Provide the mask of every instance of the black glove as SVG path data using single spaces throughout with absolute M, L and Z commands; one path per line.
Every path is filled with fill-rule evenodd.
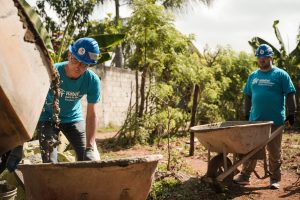
M 295 121 L 295 114 L 292 114 L 288 115 L 285 121 L 286 122 L 288 122 L 290 126 L 294 126 L 293 125 Z
M 86 149 L 84 153 L 84 160 L 87 161 L 94 161 L 98 159 L 96 158 L 95 153 L 93 147 L 90 147 L 86 148 Z
M 249 117 L 251 116 L 247 115 L 245 117 L 246 122 L 247 121 L 249 121 Z
M 7 152 L 0 157 L 1 158 L 0 161 L 0 174 L 6 169 L 6 165 L 8 157 L 10 153 L 10 152 L 11 151 Z
M 22 159 L 23 150 L 23 146 L 19 146 L 17 147 L 10 152 L 12 153 L 10 153 L 6 162 L 6 168 L 7 168 L 9 172 L 11 172 L 15 171 L 15 170 Z

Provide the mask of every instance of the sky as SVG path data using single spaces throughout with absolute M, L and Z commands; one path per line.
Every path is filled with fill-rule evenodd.
M 279 49 L 279 44 L 272 27 L 274 20 L 279 20 L 279 24 L 278 26 L 289 53 L 291 51 L 296 47 L 296 37 L 300 23 L 300 0 L 219 0 L 215 0 L 212 6 L 208 8 L 206 6 L 199 4 L 192 5 L 192 9 L 188 9 L 188 12 L 177 13 L 175 25 L 179 31 L 185 34 L 194 34 L 196 39 L 194 43 L 201 52 L 206 44 L 213 49 L 218 45 L 226 46 L 229 45 L 234 51 L 245 51 L 249 53 L 253 51 L 247 41 L 256 36 L 263 38 Z M 114 6 L 112 2 L 111 5 L 102 6 L 94 15 L 104 17 L 107 12 L 115 13 L 110 8 Z M 122 18 L 130 15 L 130 13 L 126 7 L 127 6 L 121 6 L 120 13 Z
M 196 46 L 202 49 L 205 44 L 208 44 L 212 48 L 218 45 L 230 45 L 234 50 L 251 52 L 252 51 L 248 41 L 255 36 L 259 36 L 272 44 L 278 48 L 279 44 L 272 27 L 274 20 L 279 20 L 279 24 L 278 26 L 288 51 L 292 51 L 296 46 L 296 36 L 298 33 L 300 22 L 300 0 L 220 0 L 216 0 L 212 7 L 208 8 L 204 6 L 197 6 L 191 14 L 187 14 L 181 17 L 177 16 L 176 25 L 179 30 L 186 34 L 193 33 L 196 35 Z
M 184 12 L 176 13 L 176 18 L 175 25 L 178 30 L 185 34 L 195 34 L 195 39 L 194 43 L 201 52 L 206 44 L 213 50 L 218 45 L 225 46 L 229 46 L 236 51 L 245 51 L 251 54 L 252 50 L 248 42 L 252 38 L 256 36 L 263 38 L 279 49 L 279 45 L 272 27 L 274 20 L 279 20 L 278 26 L 286 46 L 288 52 L 292 51 L 296 46 L 296 36 L 299 32 L 300 18 L 300 0 L 218 0 L 214 0 L 213 5 L 209 8 L 199 3 L 193 5 Z M 110 3 L 98 7 L 93 14 L 93 19 L 103 19 L 109 13 L 114 14 L 114 5 L 113 1 L 109 1 Z M 129 17 L 130 11 L 126 5 L 120 6 L 120 13 L 121 17 Z M 31 5 L 36 0 L 28 0 Z

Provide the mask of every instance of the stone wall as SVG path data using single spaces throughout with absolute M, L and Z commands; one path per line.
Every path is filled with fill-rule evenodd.
M 126 117 L 127 112 L 131 102 L 132 106 L 135 102 L 135 72 L 128 69 L 124 69 L 113 67 L 96 66 L 98 68 L 92 68 L 95 73 L 98 74 L 101 80 L 101 99 L 98 105 L 98 128 L 102 128 L 110 126 L 119 127 L 123 124 Z M 86 98 L 84 97 L 82 101 L 83 111 L 85 115 L 86 112 Z

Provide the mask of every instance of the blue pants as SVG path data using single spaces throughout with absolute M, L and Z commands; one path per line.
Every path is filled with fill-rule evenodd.
M 49 121 L 39 122 L 36 129 L 39 139 L 42 158 L 44 163 L 57 163 L 57 154 L 58 138 L 60 130 L 65 136 L 68 140 L 74 149 L 76 153 L 77 159 L 79 161 L 84 161 L 84 154 L 86 146 L 86 140 L 85 125 L 84 121 L 75 122 L 69 123 L 63 123 L 59 124 L 59 127 L 55 127 L 54 123 Z

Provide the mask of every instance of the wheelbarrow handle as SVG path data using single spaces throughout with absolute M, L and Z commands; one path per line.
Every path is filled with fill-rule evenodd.
M 221 182 L 230 174 L 240 165 L 250 158 L 264 147 L 278 135 L 281 133 L 284 128 L 283 124 L 282 126 L 278 127 L 274 132 L 273 131 L 269 139 L 259 146 L 244 156 L 243 158 L 233 165 L 226 171 L 221 174 L 216 178 L 217 180 L 217 181 Z

